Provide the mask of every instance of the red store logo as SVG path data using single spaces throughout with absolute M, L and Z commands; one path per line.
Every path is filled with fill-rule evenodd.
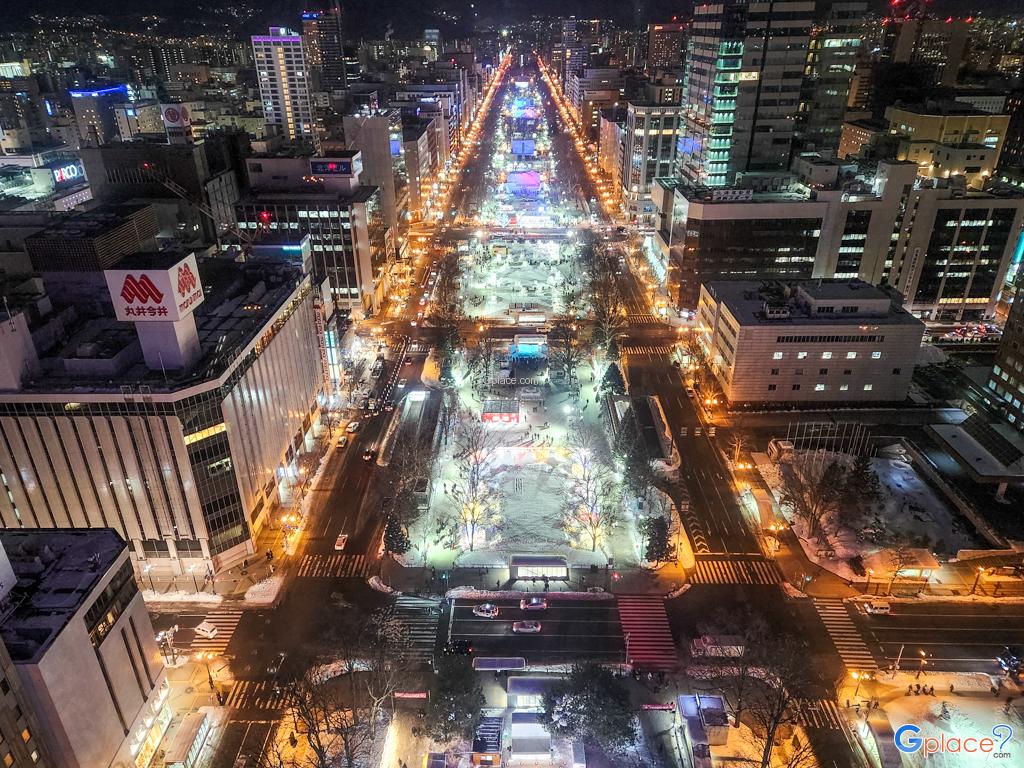
M 129 274 L 125 279 L 120 294 L 121 298 L 128 304 L 138 301 L 139 303 L 154 302 L 162 302 L 163 294 L 146 274 L 137 279 Z

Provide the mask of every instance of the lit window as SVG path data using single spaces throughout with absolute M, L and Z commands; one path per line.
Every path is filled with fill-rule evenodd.
M 797 355 L 798 359 L 805 359 L 807 356 L 807 352 L 798 352 Z
M 31 738 L 31 734 L 28 728 L 26 728 L 21 732 L 21 736 L 24 742 L 28 742 Z
M 879 351 L 873 351 L 871 354 L 872 359 L 880 359 L 881 357 L 881 352 Z
M 772 355 L 774 360 L 779 360 L 783 359 L 783 352 L 776 352 Z
M 832 352 L 824 352 L 820 355 L 822 359 L 831 359 L 832 357 Z
M 815 385 L 815 391 L 825 391 L 826 387 L 826 385 L 822 383 L 819 383 Z
M 864 391 L 869 391 L 873 390 L 873 384 L 864 384 L 863 387 Z
M 846 358 L 849 359 L 856 359 L 857 355 L 857 353 L 852 351 L 846 353 Z
M 840 391 L 846 391 L 850 388 L 848 384 L 841 384 L 840 387 Z

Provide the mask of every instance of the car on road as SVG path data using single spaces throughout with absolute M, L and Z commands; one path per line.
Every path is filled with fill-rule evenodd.
M 461 639 L 457 639 L 455 640 L 451 640 L 445 645 L 443 650 L 445 654 L 454 655 L 470 655 L 473 651 L 473 646 L 469 640 Z
M 476 616 L 486 618 L 493 618 L 497 617 L 499 613 L 499 609 L 496 605 L 489 603 L 485 603 L 476 606 L 472 609 L 472 613 Z
M 394 400 L 388 400 L 384 405 L 384 412 L 393 412 L 396 404 Z
M 194 630 L 195 634 L 206 639 L 212 639 L 218 634 L 218 626 L 207 620 L 205 620 L 196 626 Z
M 548 602 L 546 598 L 534 596 L 535 597 L 523 598 L 520 602 L 520 609 L 525 610 L 545 610 L 548 606 Z
M 888 601 L 880 600 L 872 600 L 865 605 L 865 609 L 868 614 L 877 615 L 887 615 L 891 613 L 891 605 Z
M 364 461 L 369 462 L 373 461 L 377 455 L 377 451 L 372 449 L 367 448 L 363 453 L 362 457 Z
M 361 426 L 360 421 L 352 421 L 346 426 L 345 431 L 350 434 L 358 432 Z
M 685 392 L 688 398 L 693 398 L 696 396 L 695 390 L 690 386 L 685 386 Z
M 349 441 L 349 437 L 346 435 L 341 435 L 337 441 L 337 447 L 342 448 L 346 447 Z
M 349 538 L 348 534 L 342 533 L 337 538 L 334 547 L 335 551 L 343 551 L 347 544 Z
M 512 632 L 519 634 L 535 634 L 541 632 L 541 623 L 538 621 L 517 621 L 512 623 Z
M 407 386 L 408 380 L 405 378 L 403 378 L 398 380 L 397 387 L 399 389 L 403 389 Z
M 1019 675 L 1024 665 L 1024 647 L 1018 646 L 1007 646 L 997 655 L 996 660 L 1002 670 L 1013 676 Z

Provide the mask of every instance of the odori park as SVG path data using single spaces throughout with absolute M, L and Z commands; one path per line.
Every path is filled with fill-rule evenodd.
M 592 305 L 595 237 L 578 226 L 590 218 L 587 203 L 563 180 L 553 184 L 558 162 L 551 151 L 551 125 L 533 81 L 515 81 L 507 88 L 487 176 L 488 190 L 475 237 L 457 245 L 442 264 L 439 284 L 457 285 L 457 313 L 437 305 L 450 301 L 439 288 L 427 310 L 428 325 L 458 322 L 460 331 L 430 356 L 423 381 L 439 385 L 428 393 L 411 393 L 397 413 L 379 462 L 391 468 L 395 488 L 416 487 L 405 504 L 392 504 L 409 539 L 402 560 L 409 565 L 509 569 L 509 579 L 557 586 L 560 582 L 585 583 L 594 566 L 631 566 L 645 559 L 650 516 L 663 517 L 665 536 L 671 526 L 670 501 L 648 483 L 630 483 L 636 453 L 644 452 L 644 471 L 656 471 L 659 459 L 671 461 L 671 449 L 660 451 L 658 439 L 646 438 L 655 449 L 648 453 L 640 424 L 659 434 L 657 407 L 625 398 L 612 335 L 596 332 Z M 437 422 L 423 417 L 437 408 Z M 489 586 L 503 586 L 500 577 Z

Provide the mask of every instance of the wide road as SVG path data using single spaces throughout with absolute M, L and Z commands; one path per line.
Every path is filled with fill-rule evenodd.
M 927 653 L 925 670 L 932 669 L 946 671 L 1000 673 L 994 657 L 1007 645 L 1024 645 L 1024 606 L 1017 604 L 998 604 L 935 602 L 892 602 L 889 615 L 868 615 L 861 610 L 856 618 L 864 637 L 883 669 L 894 663 L 904 648 L 900 665 L 904 670 L 917 670 L 920 666 L 921 652 Z
M 476 617 L 471 611 L 480 601 L 456 600 L 442 618 L 441 629 L 450 633 L 449 640 L 470 640 L 474 656 L 525 657 L 528 663 L 556 663 L 589 658 L 608 661 L 622 661 L 625 652 L 622 630 L 615 600 L 566 600 L 550 599 L 546 610 L 527 611 L 520 609 L 518 600 L 495 600 L 500 612 L 494 619 Z M 516 634 L 512 632 L 512 622 L 533 620 L 541 622 L 542 630 L 537 634 Z

